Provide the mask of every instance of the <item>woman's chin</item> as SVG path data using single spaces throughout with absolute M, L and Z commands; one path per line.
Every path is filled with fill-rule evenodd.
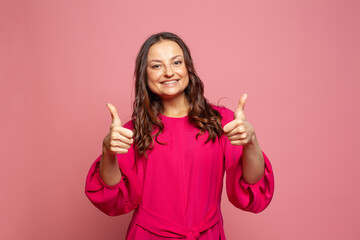
M 162 100 L 170 100 L 178 98 L 185 96 L 185 94 L 182 90 L 182 92 L 176 91 L 171 92 L 167 91 L 165 92 L 164 92 L 159 95 Z

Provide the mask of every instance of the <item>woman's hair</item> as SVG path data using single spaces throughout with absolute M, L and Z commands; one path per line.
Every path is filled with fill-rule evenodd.
M 133 103 L 133 111 L 132 118 L 134 122 L 134 136 L 135 148 L 138 154 L 147 156 L 145 152 L 153 147 L 154 140 L 160 144 L 165 144 L 158 141 L 157 137 L 162 133 L 164 126 L 161 120 L 161 115 L 163 108 L 160 97 L 151 92 L 147 84 L 147 59 L 149 50 L 152 45 L 163 40 L 170 40 L 176 42 L 182 50 L 184 55 L 185 65 L 187 69 L 189 77 L 189 83 L 185 90 L 185 94 L 189 104 L 189 111 L 188 113 L 189 119 L 194 126 L 200 130 L 196 137 L 207 132 L 209 133 L 206 143 L 211 140 L 215 141 L 216 137 L 220 137 L 223 132 L 221 124 L 221 116 L 219 112 L 212 107 L 204 96 L 204 85 L 196 73 L 189 50 L 185 43 L 175 34 L 167 32 L 162 32 L 150 36 L 143 44 L 136 59 L 136 63 L 134 75 L 135 79 L 135 99 Z

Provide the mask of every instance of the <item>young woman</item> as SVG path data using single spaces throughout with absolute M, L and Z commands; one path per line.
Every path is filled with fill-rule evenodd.
M 270 162 L 259 146 L 253 126 L 245 119 L 244 107 L 248 95 L 242 95 L 235 113 L 226 108 L 209 104 L 203 93 L 203 84 L 195 71 L 189 49 L 179 37 L 172 33 L 162 32 L 149 37 L 142 46 L 136 60 L 135 75 L 136 81 L 132 120 L 122 126 L 115 107 L 111 104 L 106 104 L 113 118 L 110 130 L 104 139 L 102 153 L 92 165 L 86 180 L 86 195 L 95 206 L 108 215 L 119 215 L 135 210 L 127 232 L 126 240 L 195 239 L 205 240 L 212 239 L 225 239 L 220 205 L 224 174 L 226 171 L 226 187 L 229 200 L 236 208 L 257 213 L 265 209 L 272 199 L 274 188 L 274 179 Z

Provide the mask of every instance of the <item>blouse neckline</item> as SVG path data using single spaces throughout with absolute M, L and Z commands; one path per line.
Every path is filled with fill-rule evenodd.
M 188 115 L 181 117 L 171 117 L 161 114 L 160 114 L 162 118 L 169 119 L 175 119 L 173 120 L 178 119 L 187 119 L 188 117 Z

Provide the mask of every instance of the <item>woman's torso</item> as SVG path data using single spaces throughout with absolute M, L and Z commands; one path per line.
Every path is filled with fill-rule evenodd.
M 220 201 L 222 189 L 223 169 L 223 155 L 220 140 L 206 142 L 208 133 L 195 137 L 200 131 L 191 124 L 188 116 L 180 118 L 161 116 L 164 124 L 164 131 L 158 136 L 158 141 L 166 145 L 161 145 L 155 141 L 153 149 L 148 152 L 148 159 L 142 158 L 136 159 L 138 174 L 143 185 L 143 192 L 141 204 L 135 211 L 129 230 L 127 239 L 161 239 L 167 237 L 187 235 L 191 240 L 191 235 L 198 235 L 200 231 L 204 231 L 199 239 L 210 239 L 209 234 L 217 239 L 219 235 L 223 235 L 222 222 L 220 210 Z

